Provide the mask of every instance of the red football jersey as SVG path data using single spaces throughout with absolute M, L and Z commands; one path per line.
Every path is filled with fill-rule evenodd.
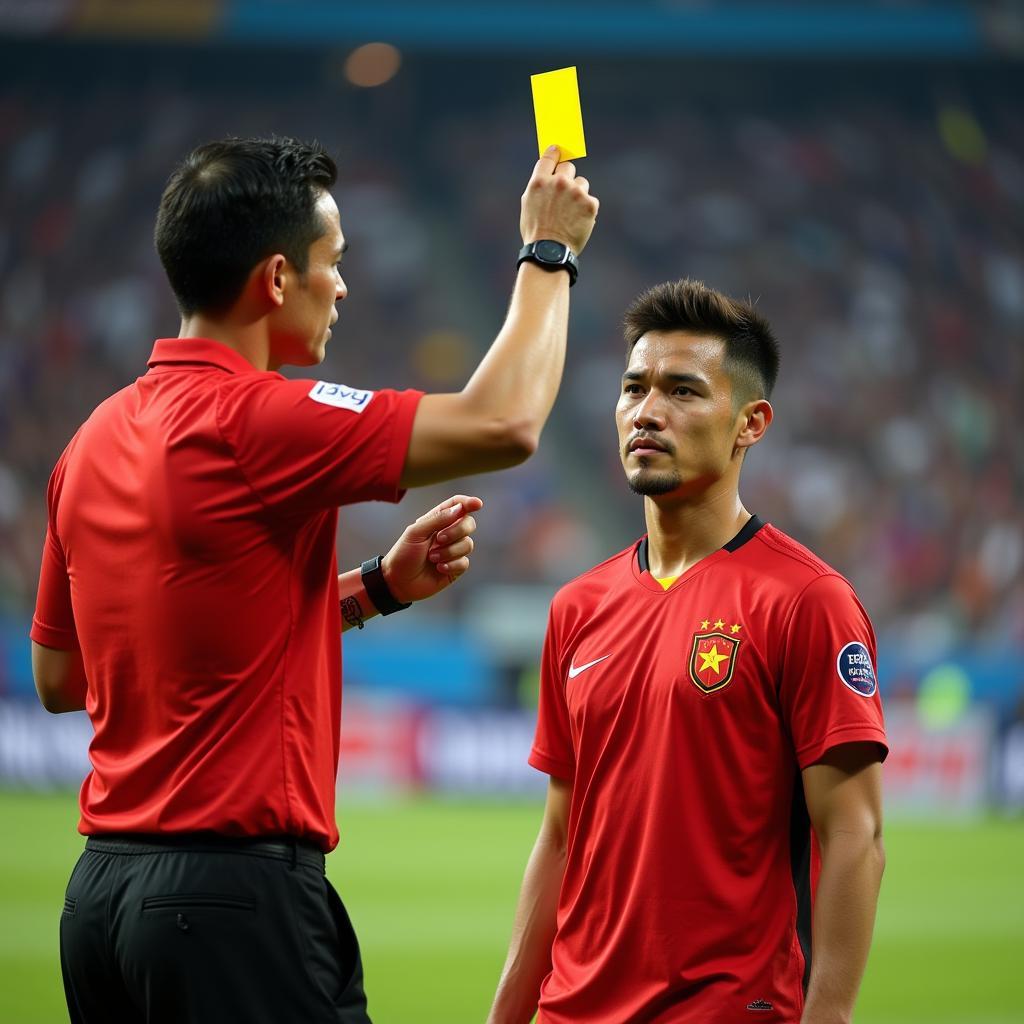
M 81 648 L 88 682 L 87 709 L 96 731 L 90 750 L 92 769 L 81 788 L 82 833 L 174 833 L 210 830 L 229 835 L 295 835 L 332 849 L 338 839 L 334 810 L 339 739 L 341 658 L 335 539 L 338 505 L 374 499 L 395 501 L 420 392 L 367 391 L 255 370 L 240 354 L 214 341 L 199 339 L 157 340 L 147 374 L 97 407 L 63 453 L 49 482 L 49 516 L 32 639 L 57 650 Z
M 799 773 L 837 744 L 873 740 L 886 755 L 882 710 L 874 672 L 875 642 L 870 622 L 848 582 L 796 542 L 754 517 L 729 545 L 700 561 L 666 590 L 646 570 L 646 538 L 560 589 L 552 604 L 542 663 L 539 721 L 529 763 L 540 770 L 573 781 L 566 869 L 559 899 L 551 972 L 542 985 L 539 1021 L 549 1024 L 619 1024 L 629 1021 L 711 1024 L 752 1020 L 795 1024 L 800 1018 L 810 958 L 811 832 Z

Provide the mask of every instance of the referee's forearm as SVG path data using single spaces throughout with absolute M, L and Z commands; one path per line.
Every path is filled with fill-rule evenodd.
M 361 576 L 361 570 L 357 568 L 338 575 L 338 595 L 342 619 L 342 633 L 354 628 L 361 628 L 365 621 L 379 614 L 366 592 Z
M 475 403 L 494 419 L 522 423 L 535 448 L 558 393 L 565 362 L 569 307 L 568 278 L 567 273 L 546 271 L 532 264 L 523 264 L 519 270 L 509 309 L 503 327 L 463 390 L 466 400 Z

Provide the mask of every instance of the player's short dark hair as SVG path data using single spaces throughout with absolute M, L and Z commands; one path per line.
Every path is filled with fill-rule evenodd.
M 246 139 L 230 138 L 202 145 L 192 151 L 172 174 L 161 198 L 155 229 L 155 245 L 183 316 L 199 312 L 223 312 L 236 301 L 253 266 L 271 254 L 282 253 L 301 274 L 307 269 L 309 246 L 326 231 L 315 206 L 321 192 L 336 184 L 337 165 L 318 142 L 306 143 L 287 137 Z
M 624 327 L 628 356 L 639 339 L 649 331 L 680 331 L 711 336 L 721 340 L 725 347 L 724 366 L 734 384 L 734 392 L 741 402 L 770 397 L 776 381 L 779 367 L 779 349 L 768 321 L 757 313 L 749 303 L 733 299 L 708 287 L 701 281 L 682 279 L 653 286 L 636 298 L 625 314 Z

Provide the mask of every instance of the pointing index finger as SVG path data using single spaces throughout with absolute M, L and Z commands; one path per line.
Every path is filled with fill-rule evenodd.
M 481 509 L 484 503 L 479 497 L 471 495 L 457 494 L 447 499 L 438 506 L 438 509 L 445 509 L 457 503 L 462 505 L 464 513 L 477 511 Z

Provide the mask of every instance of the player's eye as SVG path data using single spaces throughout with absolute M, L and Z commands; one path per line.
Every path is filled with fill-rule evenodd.
M 623 385 L 623 393 L 628 394 L 639 394 L 641 390 L 640 385 L 633 383 Z
M 675 394 L 686 395 L 690 395 L 695 394 L 691 388 L 684 386 L 678 386 L 674 392 Z

